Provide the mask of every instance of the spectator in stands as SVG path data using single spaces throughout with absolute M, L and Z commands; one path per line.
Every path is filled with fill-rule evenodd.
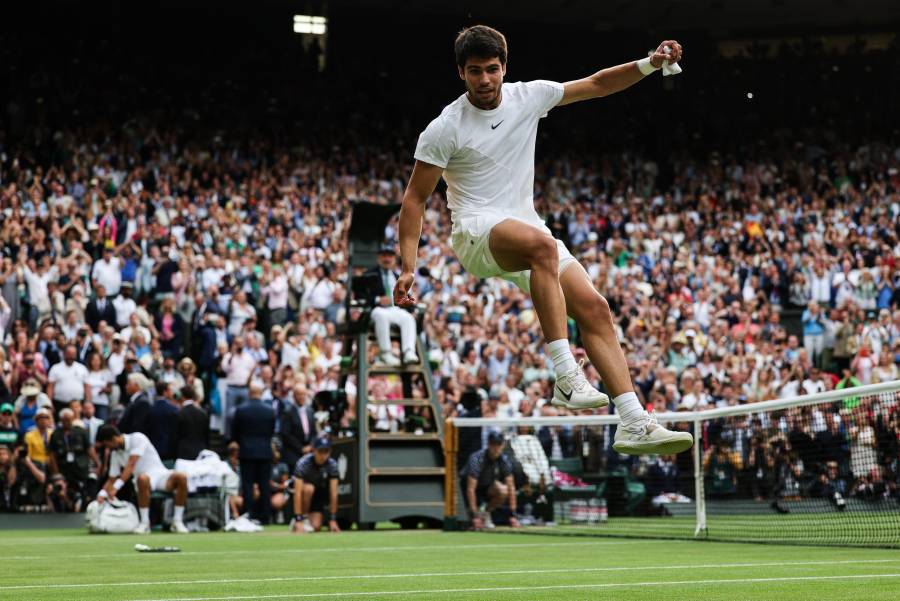
M 158 381 L 156 385 L 156 397 L 152 405 L 147 418 L 147 427 L 145 432 L 163 461 L 170 461 L 177 458 L 177 440 L 179 409 L 173 402 L 171 385 L 164 381 Z
M 205 388 L 203 382 L 196 374 L 197 370 L 194 361 L 188 357 L 185 357 L 178 362 L 177 368 L 182 380 L 182 386 L 186 386 L 192 388 L 194 392 L 192 399 L 198 404 L 202 404 L 205 399 Z
M 249 387 L 249 399 L 235 410 L 231 432 L 233 441 L 239 444 L 240 473 L 243 499 L 251 517 L 267 524 L 270 518 L 270 496 L 269 481 L 271 474 L 273 456 L 271 446 L 271 439 L 275 432 L 275 413 L 270 406 L 261 401 L 262 387 L 254 381 Z M 258 487 L 259 497 L 254 499 L 254 486 Z
M 90 388 L 90 396 L 89 400 L 93 403 L 96 410 L 95 413 L 101 420 L 105 420 L 109 416 L 110 400 L 110 396 L 113 391 L 114 378 L 112 372 L 107 368 L 106 363 L 101 353 L 93 351 L 88 356 L 86 361 L 87 373 L 86 383 Z
M 196 389 L 187 384 L 180 390 L 180 397 L 181 405 L 178 411 L 176 440 L 177 444 L 177 459 L 195 460 L 201 451 L 208 448 L 210 432 L 208 413 L 197 403 Z
M 338 481 L 339 475 L 337 462 L 331 456 L 331 442 L 326 434 L 314 439 L 313 452 L 305 454 L 296 464 L 293 471 L 293 507 L 295 517 L 291 524 L 293 533 L 316 532 L 321 529 L 326 515 L 328 519 L 328 528 L 330 532 L 341 532 L 337 520 L 338 496 Z
M 188 493 L 187 478 L 184 473 L 171 470 L 165 467 L 155 449 L 146 436 L 139 432 L 129 434 L 121 433 L 114 425 L 103 425 L 97 435 L 97 448 L 110 450 L 109 467 L 109 476 L 98 498 L 114 498 L 125 482 L 134 476 L 140 516 L 140 524 L 134 532 L 138 534 L 150 534 L 149 508 L 152 491 L 164 491 L 174 493 L 174 513 L 170 531 L 177 533 L 188 533 L 183 521 L 184 511 Z
M 52 411 L 53 407 L 52 403 L 47 395 L 43 393 L 37 380 L 32 378 L 25 381 L 21 389 L 21 394 L 15 403 L 14 410 L 19 425 L 20 435 L 24 436 L 24 434 L 35 427 L 37 411 L 42 408 L 46 408 Z
M 646 492 L 648 497 L 652 499 L 665 494 L 692 492 L 693 491 L 682 491 L 680 477 L 676 457 L 672 455 L 666 456 L 658 456 L 655 461 L 651 461 L 648 467 L 646 486 Z
M 50 411 L 45 408 L 40 408 L 35 417 L 36 427 L 25 434 L 24 439 L 25 448 L 27 452 L 23 461 L 26 471 L 22 474 L 26 478 L 23 482 L 26 492 L 24 502 L 18 504 L 37 505 L 43 505 L 46 499 L 45 490 L 49 460 L 50 458 L 48 449 L 49 441 L 53 429 L 51 425 L 52 419 Z
M 82 427 L 88 432 L 89 438 L 89 442 L 92 447 L 95 443 L 97 431 L 106 422 L 96 416 L 94 403 L 90 401 L 85 401 L 82 408 Z
M 493 528 L 492 512 L 507 503 L 510 514 L 509 522 L 511 527 L 518 527 L 516 515 L 516 495 L 512 463 L 508 456 L 503 453 L 505 441 L 502 433 L 493 431 L 488 434 L 488 443 L 486 448 L 477 451 L 470 456 L 462 474 L 465 484 L 464 488 L 467 507 L 474 529 Z M 480 509 L 484 506 L 485 510 Z
M 136 432 L 146 433 L 149 428 L 149 422 L 152 403 L 149 393 L 152 382 L 142 374 L 134 372 L 127 375 L 125 387 L 127 402 L 124 412 L 118 422 L 118 427 L 123 433 L 128 434 Z
M 222 359 L 222 368 L 225 374 L 226 390 L 226 412 L 231 413 L 248 399 L 248 387 L 252 375 L 257 365 L 256 361 L 245 346 L 243 335 L 237 335 L 231 342 L 230 350 Z
M 65 346 L 63 361 L 55 364 L 49 371 L 48 376 L 47 394 L 53 402 L 54 411 L 57 412 L 66 407 L 73 400 L 91 400 L 91 388 L 88 382 L 88 370 L 84 365 L 76 361 L 77 349 L 75 345 L 70 344 Z
M 107 291 L 106 285 L 99 284 L 94 287 L 95 294 L 95 298 L 87 303 L 85 311 L 85 321 L 92 331 L 97 332 L 101 323 L 110 324 L 116 324 L 117 320 L 116 309 L 112 302 L 106 297 Z
M 813 300 L 809 302 L 802 315 L 803 333 L 803 343 L 809 357 L 814 364 L 821 365 L 821 360 L 824 349 L 824 343 L 826 328 L 825 317 L 817 301 Z
M 318 435 L 314 412 L 308 398 L 308 391 L 306 385 L 301 382 L 294 385 L 292 393 L 292 403 L 285 410 L 280 418 L 279 432 L 283 447 L 283 453 L 284 459 L 288 466 L 294 466 L 300 458 L 313 450 L 312 443 Z
M 182 356 L 184 329 L 183 319 L 176 311 L 174 299 L 168 298 L 163 300 L 156 318 L 155 328 L 158 333 L 164 357 L 177 359 Z
M 20 436 L 19 430 L 15 423 L 14 406 L 7 402 L 0 404 L 0 444 L 4 445 L 11 449 L 15 448 L 19 444 Z

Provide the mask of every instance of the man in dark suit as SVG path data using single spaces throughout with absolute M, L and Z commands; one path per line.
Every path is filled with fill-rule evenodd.
M 271 406 L 262 402 L 261 397 L 264 389 L 254 381 L 249 387 L 249 399 L 236 408 L 233 419 L 232 431 L 232 440 L 238 443 L 242 491 L 245 504 L 251 516 L 263 523 L 268 523 L 270 515 L 270 481 L 273 455 L 270 441 L 275 431 L 275 413 Z M 259 487 L 259 500 L 254 501 L 254 483 Z
M 128 399 L 128 403 L 118 423 L 118 430 L 124 434 L 130 434 L 135 432 L 148 433 L 149 417 L 152 406 L 151 399 L 146 391 L 152 386 L 152 381 L 139 372 L 128 373 L 126 380 L 125 389 Z
M 176 444 L 179 410 L 171 401 L 170 383 L 159 381 L 156 386 L 156 399 L 153 403 L 148 416 L 148 424 L 147 435 L 163 461 L 176 459 Z
M 181 408 L 178 415 L 176 440 L 177 444 L 177 458 L 193 460 L 208 446 L 209 438 L 209 417 L 205 410 L 198 406 L 196 402 L 196 394 L 193 387 L 186 386 L 181 389 Z
M 560 454 L 563 458 L 567 458 L 576 456 L 576 451 L 574 443 L 574 438 L 570 429 L 558 426 L 551 426 L 538 429 L 537 436 L 548 458 L 553 458 L 554 438 L 558 442 Z
M 292 393 L 293 403 L 286 408 L 281 418 L 279 431 L 283 446 L 283 455 L 285 463 L 292 468 L 303 455 L 313 451 L 312 442 L 317 437 L 317 431 L 313 409 L 307 402 L 308 392 L 305 384 L 299 383 L 294 386 Z
M 392 291 L 399 275 L 395 269 L 396 255 L 392 246 L 386 245 L 381 247 L 378 256 L 378 265 L 365 272 L 359 285 L 355 286 L 357 296 L 363 295 L 373 308 L 371 314 L 379 349 L 379 363 L 390 366 L 398 366 L 405 364 L 418 363 L 419 359 L 416 352 L 416 320 L 407 310 L 394 306 Z M 390 330 L 393 325 L 400 329 L 401 343 L 401 360 L 392 354 Z
M 96 298 L 88 303 L 85 312 L 85 320 L 94 332 L 98 332 L 98 324 L 103 321 L 112 326 L 116 326 L 116 311 L 110 299 L 106 298 L 106 292 L 105 288 L 102 284 L 98 284 L 95 288 Z

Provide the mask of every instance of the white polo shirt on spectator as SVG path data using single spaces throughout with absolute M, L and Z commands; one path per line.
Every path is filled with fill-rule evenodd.
M 245 350 L 239 353 L 228 353 L 224 356 L 222 365 L 226 375 L 226 384 L 230 386 L 247 386 L 251 374 L 257 365 L 256 361 L 250 353 Z
M 103 285 L 106 290 L 107 297 L 111 298 L 119 294 L 121 283 L 121 261 L 118 257 L 114 256 L 107 262 L 103 257 L 94 263 L 92 271 L 92 278 L 99 284 Z
M 336 286 L 332 281 L 326 278 L 322 278 L 317 281 L 308 289 L 307 298 L 309 305 L 318 310 L 323 310 L 332 302 L 334 290 Z
M 268 297 L 268 308 L 272 311 L 286 308 L 288 300 L 288 277 L 283 273 L 274 277 L 270 283 L 262 288 L 261 292 Z
M 73 362 L 71 366 L 62 361 L 52 366 L 48 375 L 48 380 L 54 384 L 53 400 L 60 402 L 68 403 L 74 400 L 84 401 L 84 385 L 88 377 L 88 370 L 84 365 L 76 361 Z
M 134 299 L 121 296 L 118 296 L 111 301 L 116 311 L 116 324 L 118 328 L 124 328 L 129 326 L 131 316 L 135 311 L 137 306 Z

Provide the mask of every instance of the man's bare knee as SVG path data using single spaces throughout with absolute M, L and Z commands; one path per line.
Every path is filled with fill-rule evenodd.
M 558 271 L 559 258 L 558 257 L 558 248 L 555 239 L 549 236 L 536 236 L 531 246 L 532 251 L 529 253 L 528 260 L 533 270 L 540 270 L 554 272 Z
M 611 310 L 607 300 L 601 294 L 595 294 L 588 304 L 588 308 L 590 312 L 590 321 L 594 322 L 598 325 L 612 325 L 613 319 Z
M 151 483 L 150 478 L 148 474 L 139 474 L 136 479 L 136 483 L 139 488 L 149 488 Z

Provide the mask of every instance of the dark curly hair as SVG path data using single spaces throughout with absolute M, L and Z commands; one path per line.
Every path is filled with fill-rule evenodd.
M 457 36 L 454 46 L 456 61 L 459 67 L 464 68 L 468 59 L 473 57 L 485 59 L 498 58 L 501 64 L 505 65 L 507 61 L 507 43 L 505 37 L 499 31 L 484 25 L 476 25 L 463 29 Z

